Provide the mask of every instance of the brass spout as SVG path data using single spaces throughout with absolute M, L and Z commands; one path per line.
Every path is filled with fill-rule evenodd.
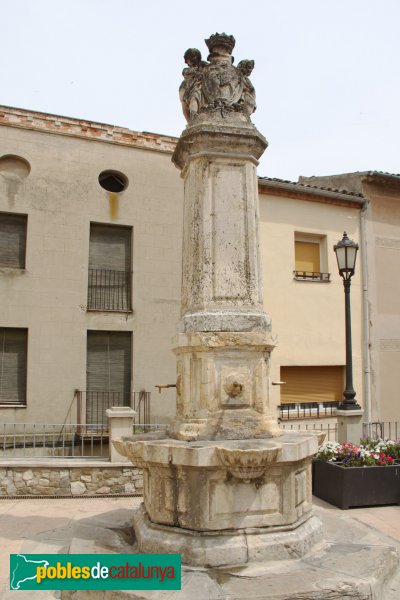
M 176 384 L 158 384 L 154 386 L 157 388 L 158 388 L 159 393 L 161 393 L 161 389 L 167 388 L 171 388 L 175 387 L 176 389 Z

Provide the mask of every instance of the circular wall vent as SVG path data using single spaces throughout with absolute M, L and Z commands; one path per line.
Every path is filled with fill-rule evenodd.
M 100 185 L 107 191 L 112 192 L 118 193 L 123 191 L 127 188 L 128 184 L 128 180 L 126 176 L 120 172 L 111 170 L 107 170 L 101 172 L 98 179 Z

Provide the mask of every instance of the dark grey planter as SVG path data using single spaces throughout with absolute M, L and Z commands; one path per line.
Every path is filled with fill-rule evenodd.
M 347 509 L 351 507 L 370 506 L 390 504 L 400 504 L 400 465 L 368 467 L 344 467 L 337 463 L 318 461 L 313 461 L 313 491 L 314 495 L 342 509 Z

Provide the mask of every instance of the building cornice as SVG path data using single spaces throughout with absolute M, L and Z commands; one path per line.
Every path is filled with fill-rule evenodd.
M 172 154 L 178 141 L 175 137 L 147 132 L 137 132 L 129 129 L 108 124 L 61 116 L 11 107 L 0 106 L 0 126 L 6 126 L 28 130 L 32 130 L 43 133 L 54 134 L 138 148 Z

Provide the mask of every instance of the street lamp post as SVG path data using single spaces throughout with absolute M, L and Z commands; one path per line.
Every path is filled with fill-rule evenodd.
M 348 238 L 347 233 L 344 231 L 343 238 L 334 247 L 338 265 L 339 273 L 343 279 L 345 298 L 345 319 L 346 341 L 346 386 L 343 394 L 344 398 L 339 406 L 339 410 L 359 410 L 362 408 L 355 399 L 356 394 L 353 385 L 352 350 L 351 327 L 350 292 L 351 279 L 355 271 L 355 266 L 358 249 L 358 244 Z

